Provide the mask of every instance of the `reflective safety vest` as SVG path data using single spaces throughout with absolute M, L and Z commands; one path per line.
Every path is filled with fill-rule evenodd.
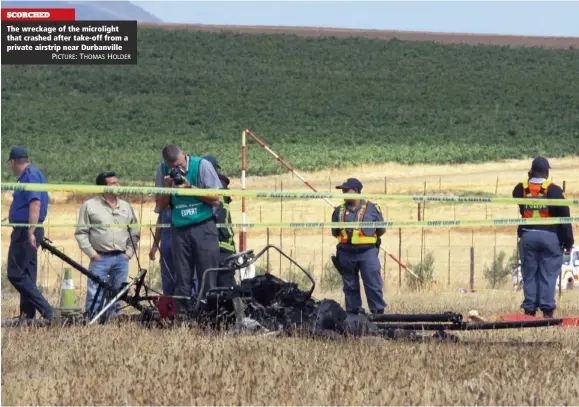
M 171 223 L 176 227 L 180 227 L 200 223 L 213 217 L 213 207 L 193 196 L 183 196 L 171 195 Z M 185 176 L 188 182 L 193 186 L 198 186 L 198 175 L 201 158 L 197 157 L 188 157 L 188 172 Z M 169 169 L 163 161 L 162 166 L 164 175 L 168 175 Z
M 351 239 L 349 237 L 346 229 L 342 229 L 338 237 L 339 242 L 342 243 L 357 245 L 376 244 L 377 242 L 377 236 L 376 232 L 371 236 L 367 236 L 363 234 L 363 229 L 353 229 Z M 363 221 L 369 201 L 357 208 L 355 222 L 363 222 Z M 344 202 L 339 208 L 339 212 L 338 219 L 340 219 L 340 222 L 345 222 L 346 209 L 346 205 Z
M 232 253 L 236 253 L 235 247 L 234 234 L 233 229 L 228 227 L 229 228 L 219 228 L 219 244 L 220 248 Z M 230 204 L 229 205 L 230 199 L 225 199 L 225 197 L 221 198 L 220 206 L 217 210 L 216 217 L 217 219 L 217 223 L 231 223 Z
M 546 181 L 541 184 L 528 183 L 530 182 L 524 180 L 523 185 L 523 198 L 546 198 L 551 181 Z M 546 218 L 551 217 L 547 205 L 535 204 L 523 205 L 523 218 Z

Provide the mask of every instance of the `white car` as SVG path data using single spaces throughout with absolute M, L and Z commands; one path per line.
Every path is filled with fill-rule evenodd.
M 559 280 L 562 276 L 562 290 L 577 288 L 579 288 L 579 246 L 574 245 L 570 254 L 564 254 L 563 263 L 560 276 L 557 280 L 557 290 L 559 287 Z M 519 260 L 518 266 L 513 271 L 512 282 L 514 291 L 518 291 L 522 289 L 523 280 L 521 270 L 521 261 Z
M 563 284 L 561 289 L 570 289 L 579 287 L 579 248 L 576 244 L 572 249 L 569 255 L 565 254 L 564 257 L 561 275 Z M 559 285 L 559 279 L 557 282 L 557 288 Z

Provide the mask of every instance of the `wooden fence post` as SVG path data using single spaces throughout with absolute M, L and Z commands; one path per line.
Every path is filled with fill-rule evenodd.
M 470 287 L 470 291 L 473 292 L 474 290 L 474 261 L 475 251 L 474 247 L 471 246 L 470 251 L 470 279 L 469 283 Z
M 402 261 L 402 232 L 400 227 L 399 230 L 399 255 L 398 257 L 399 261 Z M 399 276 L 398 287 L 400 288 L 402 284 L 402 267 L 399 263 Z M 407 258 L 406 261 L 407 263 Z
M 447 286 L 450 286 L 451 276 L 451 230 L 449 227 L 448 234 L 448 265 L 447 282 Z
M 280 198 L 280 222 L 283 223 L 283 198 L 284 197 Z M 280 243 L 280 250 L 283 250 L 282 236 L 283 228 L 280 228 L 280 233 L 279 237 Z M 282 264 L 282 256 L 280 252 L 279 261 L 279 268 L 280 274 L 281 276 Z M 283 192 L 283 182 L 284 181 L 280 180 L 280 192 Z
M 387 178 L 385 175 L 384 180 L 384 194 L 387 194 Z

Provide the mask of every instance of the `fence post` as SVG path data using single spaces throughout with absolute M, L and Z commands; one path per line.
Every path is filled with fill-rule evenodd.
M 566 186 L 566 182 L 567 181 L 563 180 L 562 185 L 562 191 L 565 192 Z
M 283 197 L 281 197 L 280 200 L 280 222 L 283 223 Z M 279 237 L 280 241 L 280 250 L 283 250 L 282 236 L 283 228 L 280 228 L 280 233 Z M 279 261 L 279 266 L 280 274 L 281 276 L 282 264 L 282 255 L 280 252 Z M 280 192 L 283 192 L 283 182 L 284 181 L 280 180 Z
M 474 261 L 475 251 L 474 247 L 471 246 L 470 251 L 470 279 L 469 283 L 470 287 L 470 291 L 473 292 L 474 290 Z
M 387 194 L 387 178 L 385 175 L 384 180 L 384 194 Z
M 402 235 L 401 228 L 399 228 L 399 254 L 398 258 L 401 262 L 402 260 Z M 402 267 L 399 263 L 399 276 L 398 287 L 400 288 L 402 284 Z M 406 261 L 407 263 L 407 258 Z
M 417 215 L 418 221 L 421 221 L 422 219 L 421 202 L 419 202 L 417 208 L 418 210 Z
M 498 194 L 499 177 L 500 176 L 497 176 L 496 183 L 495 191 L 495 195 Z
M 385 252 L 383 255 L 383 281 L 387 280 L 386 279 L 386 265 L 387 257 Z
M 448 265 L 447 282 L 447 286 L 450 286 L 451 274 L 451 230 L 449 227 L 448 234 Z
M 266 265 L 266 269 L 269 273 L 270 270 L 271 272 L 270 267 L 269 250 L 268 250 L 266 254 L 266 260 L 267 264 Z M 270 229 L 268 228 L 267 227 L 266 232 L 267 246 L 271 245 L 270 244 Z

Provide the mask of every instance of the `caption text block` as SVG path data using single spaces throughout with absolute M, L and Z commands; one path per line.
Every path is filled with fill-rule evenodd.
M 137 64 L 137 21 L 66 21 L 56 22 L 42 21 L 38 22 L 26 21 L 2 21 L 2 64 Z

